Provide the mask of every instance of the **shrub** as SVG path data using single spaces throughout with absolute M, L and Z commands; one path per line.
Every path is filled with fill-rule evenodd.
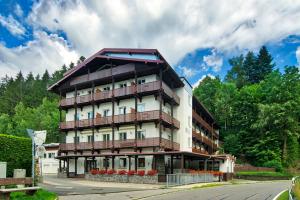
M 136 173 L 140 176 L 144 176 L 145 175 L 145 171 L 143 170 L 141 170 Z
M 120 175 L 125 175 L 127 173 L 126 170 L 119 170 L 118 173 Z
M 270 160 L 272 161 L 268 161 L 263 164 L 263 167 L 265 167 L 276 168 L 274 169 L 278 172 L 282 172 L 283 171 L 283 167 L 280 161 L 274 160 Z
M 134 175 L 136 172 L 133 170 L 129 170 L 127 174 L 130 176 Z
M 148 174 L 146 175 L 153 176 L 157 174 L 157 170 L 150 170 L 146 173 Z
M 98 174 L 102 175 L 107 173 L 107 171 L 105 170 L 98 170 Z
M 7 175 L 8 177 L 12 177 L 14 168 L 15 169 L 26 169 L 26 172 L 27 176 L 31 176 L 31 170 L 32 154 L 31 143 L 32 145 L 31 139 L 22 137 L 18 137 L 9 135 L 0 134 L 0 161 L 7 162 Z
M 107 173 L 107 174 L 112 175 L 110 174 L 115 174 L 117 172 L 115 170 L 111 169 L 112 170 L 108 170 Z
M 93 169 L 89 172 L 93 175 L 94 175 L 98 174 L 98 170 L 94 169 Z

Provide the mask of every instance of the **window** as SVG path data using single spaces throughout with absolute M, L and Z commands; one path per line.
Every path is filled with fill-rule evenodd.
M 137 112 L 144 112 L 145 110 L 145 104 L 138 104 L 137 107 Z
M 118 85 L 120 86 L 118 87 L 122 88 L 127 87 L 127 84 L 126 83 L 122 83 Z
M 86 136 L 88 137 L 88 143 L 92 143 L 93 141 L 93 136 L 91 135 Z
M 104 160 L 103 158 L 103 166 L 104 168 L 108 168 L 109 166 L 109 159 L 105 158 Z
M 123 107 L 119 107 L 119 114 L 121 115 L 125 115 L 126 113 L 126 107 L 125 106 Z
M 103 141 L 108 142 L 106 141 L 110 141 L 110 134 L 103 134 Z
M 80 114 L 78 112 L 76 116 L 74 113 L 74 117 L 76 120 L 80 120 Z
M 90 90 L 88 90 L 88 94 L 91 94 L 93 92 Z
M 88 119 L 93 119 L 94 118 L 93 113 L 91 110 L 89 113 L 88 111 Z
M 102 89 L 105 91 L 109 91 L 111 89 L 109 88 L 111 87 L 107 86 Z
M 73 138 L 74 139 L 74 143 L 79 143 L 79 141 L 80 141 L 78 136 Z
M 138 82 L 139 85 L 144 84 L 146 82 L 145 79 L 139 79 Z
M 55 153 L 48 153 L 48 158 L 54 158 L 55 157 Z
M 106 117 L 110 115 L 110 110 L 109 109 L 105 109 L 103 112 L 103 116 Z
M 145 166 L 145 158 L 138 158 L 138 168 L 144 168 Z
M 120 135 L 119 136 L 120 140 L 127 140 L 127 133 L 126 132 L 122 132 L 118 134 Z
M 44 158 L 47 158 L 47 154 L 45 152 L 44 154 Z
M 119 167 L 122 168 L 126 168 L 127 164 L 127 159 L 125 158 L 120 158 L 119 161 Z
M 137 139 L 141 139 L 139 140 L 144 139 L 145 139 L 145 131 L 137 131 Z

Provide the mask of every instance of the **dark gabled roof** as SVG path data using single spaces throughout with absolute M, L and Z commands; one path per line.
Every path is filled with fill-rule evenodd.
M 73 68 L 64 73 L 64 77 L 54 84 L 49 87 L 48 90 L 52 90 L 67 80 L 73 75 L 80 70 L 86 67 L 88 63 L 92 62 L 92 61 L 101 59 L 106 60 L 119 60 L 133 62 L 153 63 L 160 64 L 165 64 L 170 71 L 173 75 L 175 77 L 177 77 L 180 82 L 182 82 L 181 81 L 177 74 L 174 70 L 163 57 L 157 49 L 142 49 L 122 48 L 104 48 L 85 60 L 84 61 Z M 109 56 L 105 55 L 107 53 L 118 53 L 139 54 L 151 54 L 155 55 L 160 59 L 156 60 L 147 59 L 135 58 L 129 58 L 113 56 Z M 181 85 L 183 86 L 183 82 Z

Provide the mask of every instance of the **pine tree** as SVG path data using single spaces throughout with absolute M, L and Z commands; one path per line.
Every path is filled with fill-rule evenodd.
M 257 58 L 258 72 L 259 70 L 258 76 L 258 80 L 260 81 L 264 79 L 266 75 L 267 75 L 272 72 L 273 69 L 275 65 L 276 64 L 272 63 L 273 61 L 273 59 L 271 55 L 268 51 L 266 47 L 264 45 L 260 50 L 258 55 Z
M 258 75 L 257 65 L 257 61 L 256 57 L 252 51 L 249 51 L 247 54 L 243 63 L 243 72 L 244 70 L 246 82 L 250 84 L 257 83 L 259 82 Z

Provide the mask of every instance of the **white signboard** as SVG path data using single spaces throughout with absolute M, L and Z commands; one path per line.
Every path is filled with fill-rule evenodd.
M 34 140 L 35 144 L 39 146 L 43 144 L 44 142 L 45 144 L 46 138 L 46 132 L 47 134 L 46 130 L 42 130 L 44 131 L 34 131 Z

